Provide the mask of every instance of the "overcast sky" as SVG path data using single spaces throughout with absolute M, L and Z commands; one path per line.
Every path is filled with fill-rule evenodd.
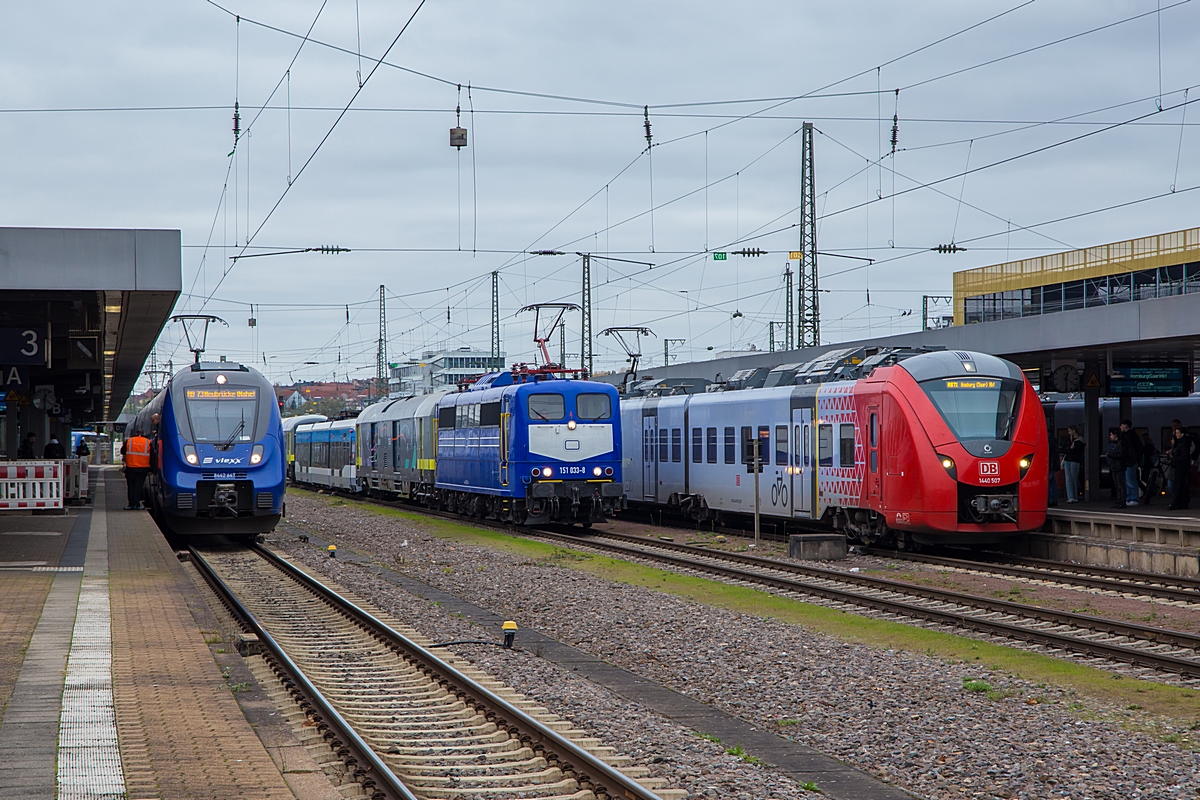
M 686 339 L 672 350 L 685 361 L 723 350 L 767 346 L 769 322 L 784 319 L 783 269 L 797 243 L 802 121 L 814 122 L 820 251 L 877 260 L 821 256 L 822 339 L 833 342 L 919 329 L 922 295 L 950 295 L 953 270 L 1195 226 L 1200 199 L 1199 108 L 1181 105 L 1200 98 L 1200 2 L 1135 0 L 963 2 L 461 2 L 426 0 L 378 70 L 375 65 L 417 8 L 417 2 L 224 0 L 171 2 L 5 3 L 0 9 L 0 225 L 181 229 L 184 293 L 178 310 L 218 314 L 231 326 L 211 333 L 210 351 L 255 364 L 277 381 L 373 376 L 379 285 L 387 286 L 390 361 L 444 347 L 489 346 L 490 272 L 499 269 L 503 346 L 510 360 L 533 359 L 533 318 L 516 313 L 526 303 L 579 300 L 580 250 L 654 264 L 594 261 L 594 328 L 645 324 L 658 335 L 643 344 L 648 364 L 662 363 L 662 338 Z M 351 248 L 351 253 L 272 255 L 232 262 L 230 257 L 323 245 Z M 598 336 L 597 369 L 622 368 L 625 355 Z M 159 357 L 185 363 L 178 330 L 165 331 Z M 458 104 L 471 141 L 460 153 L 448 144 Z M 767 256 L 713 261 L 710 250 L 767 249 Z M 579 314 L 568 315 L 568 353 L 579 353 Z M 235 151 L 231 116 L 237 99 L 244 133 Z M 655 146 L 646 154 L 643 106 L 648 104 Z M 928 251 L 953 239 L 968 249 L 951 256 Z M 563 249 L 565 256 L 520 256 L 533 249 Z M 891 155 L 892 115 L 898 115 L 898 149 Z

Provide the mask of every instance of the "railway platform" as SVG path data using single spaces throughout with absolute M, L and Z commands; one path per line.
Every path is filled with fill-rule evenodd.
M 1190 510 L 1169 510 L 1165 500 L 1159 504 L 1113 509 L 1111 501 L 1092 501 L 1049 508 L 1045 529 L 1013 545 L 1013 551 L 1021 555 L 1054 560 L 1065 560 L 1085 564 L 1122 568 L 1187 577 L 1200 576 L 1200 503 Z
M 125 483 L 119 470 L 101 469 L 92 507 L 76 507 L 61 515 L 19 515 L 0 518 L 0 798 L 126 797 L 130 798 L 336 798 L 340 796 L 261 691 L 231 647 L 218 641 L 220 628 L 202 595 L 147 513 L 125 510 Z

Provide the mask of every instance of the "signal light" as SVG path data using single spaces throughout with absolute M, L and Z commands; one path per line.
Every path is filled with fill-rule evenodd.
M 539 476 L 541 471 L 540 468 L 534 467 L 531 472 L 531 473 L 534 477 Z
M 614 471 L 612 467 L 606 467 L 604 471 L 605 475 L 608 476 L 612 476 Z

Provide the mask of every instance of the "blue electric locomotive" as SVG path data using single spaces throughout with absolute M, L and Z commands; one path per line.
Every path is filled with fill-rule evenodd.
M 252 536 L 274 530 L 283 512 L 286 467 L 281 422 L 273 387 L 258 371 L 232 362 L 202 362 L 191 365 L 174 375 L 169 383 L 137 416 L 132 426 L 151 439 L 151 467 L 145 490 L 152 514 L 161 527 L 174 534 Z
M 484 375 L 467 391 L 443 395 L 437 403 L 435 502 L 461 513 L 489 517 L 517 523 L 578 522 L 587 527 L 611 514 L 623 492 L 619 400 L 616 388 L 607 384 L 558 377 L 556 370 L 516 369 Z

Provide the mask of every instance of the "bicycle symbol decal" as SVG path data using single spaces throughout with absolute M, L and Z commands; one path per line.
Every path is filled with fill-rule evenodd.
M 771 488 L 771 497 L 773 506 L 783 505 L 784 507 L 788 506 L 788 487 L 784 480 L 781 472 L 776 471 L 776 479 Z

